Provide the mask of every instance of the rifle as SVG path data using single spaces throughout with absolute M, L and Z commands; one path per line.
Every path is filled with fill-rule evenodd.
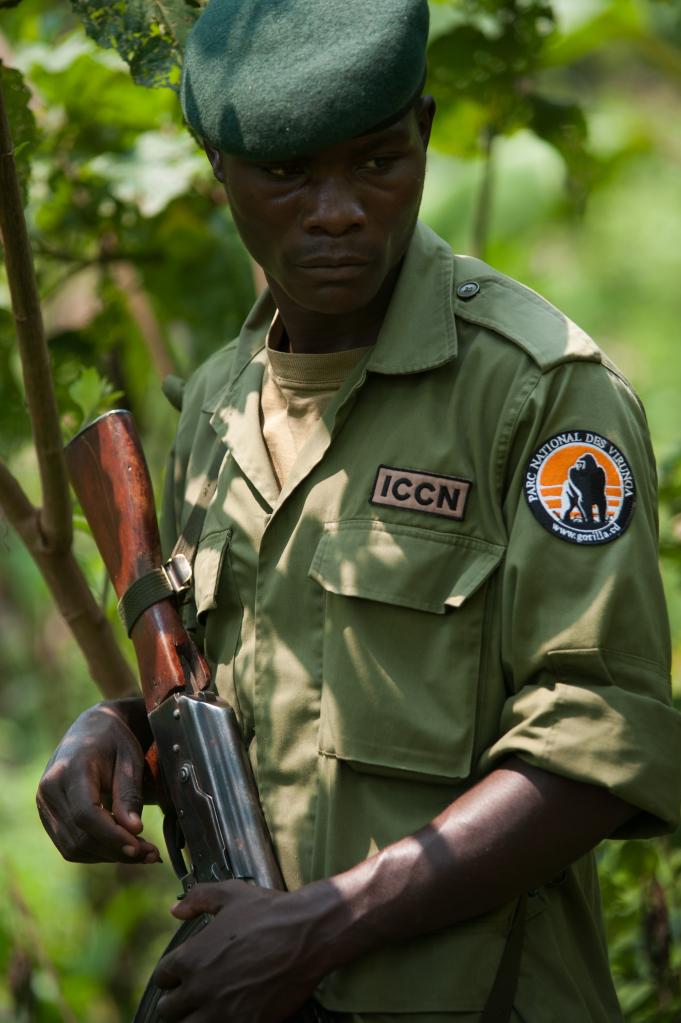
M 211 670 L 184 628 L 177 607 L 177 598 L 190 587 L 192 570 L 184 554 L 174 556 L 163 566 L 153 493 L 146 461 L 131 413 L 117 409 L 101 416 L 78 433 L 65 448 L 66 463 L 72 484 L 123 609 L 122 615 L 135 649 L 143 695 L 154 742 L 145 755 L 164 815 L 163 831 L 171 862 L 185 893 L 196 883 L 238 878 L 269 889 L 286 889 L 263 814 L 251 767 L 235 713 L 229 704 L 208 690 Z M 157 1020 L 156 1006 L 162 992 L 149 981 L 133 1023 Z M 296 1013 L 295 1023 L 330 1023 L 335 1017 L 312 999 Z M 182 924 L 163 955 L 211 921 L 208 914 Z M 189 864 L 182 852 L 187 847 Z

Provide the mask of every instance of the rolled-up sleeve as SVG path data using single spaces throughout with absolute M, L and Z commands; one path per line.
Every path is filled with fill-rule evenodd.
M 643 836 L 672 830 L 678 825 L 681 802 L 681 717 L 671 702 L 669 628 L 658 562 L 655 468 L 645 418 L 638 401 L 619 375 L 598 363 L 573 363 L 561 366 L 544 376 L 527 402 L 509 440 L 504 485 L 508 543 L 501 584 L 502 656 L 507 695 L 501 714 L 499 736 L 481 758 L 484 771 L 514 754 L 541 768 L 578 780 L 603 786 L 642 811 L 622 829 L 622 836 Z M 632 513 L 624 531 L 605 543 L 578 543 L 558 533 L 535 516 L 525 495 L 530 461 L 548 439 L 569 431 L 589 432 L 611 442 L 624 456 L 632 472 L 636 494 Z

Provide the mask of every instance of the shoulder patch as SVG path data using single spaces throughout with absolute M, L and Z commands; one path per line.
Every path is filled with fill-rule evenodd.
M 525 497 L 535 518 L 547 531 L 568 542 L 585 546 L 604 544 L 620 537 L 631 521 L 636 495 L 634 478 L 626 457 L 610 440 L 592 431 L 574 429 L 549 437 L 531 457 L 526 468 L 524 482 Z
M 510 340 L 524 350 L 544 372 L 563 362 L 574 360 L 601 362 L 601 350 L 586 333 L 542 296 L 477 259 L 465 256 L 454 256 L 455 286 L 453 304 L 455 315 L 466 321 L 488 328 Z M 477 291 L 462 287 L 478 284 Z

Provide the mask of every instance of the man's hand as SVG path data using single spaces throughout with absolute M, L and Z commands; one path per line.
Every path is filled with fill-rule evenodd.
M 37 804 L 41 820 L 50 837 L 65 859 L 76 862 L 128 862 L 151 863 L 160 861 L 158 848 L 138 837 L 143 828 L 141 819 L 144 755 L 142 747 L 130 723 L 142 719 L 138 700 L 120 700 L 101 703 L 83 713 L 69 729 L 47 765 L 38 789 Z
M 184 1020 L 212 1023 L 277 1023 L 291 1016 L 311 995 L 319 981 L 329 969 L 319 937 L 320 919 L 339 901 L 333 887 L 322 882 L 291 893 L 260 889 L 239 880 L 196 885 L 171 911 L 178 919 L 187 920 L 206 912 L 216 917 L 208 926 L 163 958 L 157 967 L 153 979 L 166 992 L 158 1002 L 159 1015 L 167 1023 L 179 1023 Z
M 550 880 L 627 820 L 636 810 L 604 789 L 555 775 L 512 758 L 459 798 L 429 824 L 345 872 L 288 893 L 268 891 L 235 881 L 197 885 L 172 912 L 183 921 L 208 912 L 216 919 L 160 961 L 153 980 L 165 992 L 158 1003 L 159 1015 L 169 1023 L 280 1023 L 304 1003 L 325 975 L 371 950 L 455 924 L 510 902 L 520 893 Z

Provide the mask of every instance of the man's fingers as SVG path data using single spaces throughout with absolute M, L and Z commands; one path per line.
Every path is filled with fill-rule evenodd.
M 129 855 L 134 856 L 144 851 L 152 851 L 153 847 L 148 843 L 144 843 L 133 834 L 117 823 L 109 811 L 98 805 L 91 804 L 87 807 L 81 806 L 73 816 L 73 820 L 78 829 L 92 839 L 93 843 L 106 850 L 117 859 L 126 855 L 123 851 L 124 847 L 129 850 Z
M 78 832 L 84 833 L 90 841 L 91 846 L 103 852 L 106 859 L 113 861 L 132 862 L 143 861 L 147 855 L 158 852 L 155 846 L 140 839 L 116 821 L 110 812 L 100 804 L 102 794 L 101 789 L 94 779 L 84 774 L 76 781 L 72 783 L 66 795 L 67 801 L 71 809 L 70 818 Z
M 109 843 L 101 844 L 92 835 L 78 827 L 72 821 L 61 827 L 56 842 L 61 853 L 68 861 L 84 863 L 107 862 L 143 863 L 147 854 L 145 848 L 137 848 L 132 855 L 126 856 L 116 842 L 113 846 Z
M 186 990 L 186 984 L 180 984 L 167 994 L 163 995 L 158 1001 L 157 1008 L 159 1014 L 164 1023 L 178 1023 L 184 1019 L 197 1008 L 196 1002 L 191 998 Z
M 62 829 L 57 844 L 66 859 L 75 862 L 101 862 L 146 863 L 161 862 L 158 850 L 151 843 L 141 842 L 115 824 L 112 831 L 106 821 L 94 834 L 90 818 L 86 822 L 86 829 L 73 824 L 67 829 Z M 113 821 L 107 811 L 97 808 L 101 813 L 106 815 Z
M 92 785 L 85 779 L 80 779 L 78 784 L 64 791 L 60 785 L 55 786 L 45 795 L 42 791 L 38 793 L 37 802 L 39 815 L 48 834 L 64 858 L 73 862 L 108 862 L 149 863 L 161 861 L 156 846 L 139 839 L 116 822 L 109 811 L 105 809 L 97 802 L 98 788 Z
M 138 835 L 143 829 L 141 817 L 143 807 L 142 792 L 143 770 L 143 760 L 134 756 L 124 757 L 119 755 L 114 766 L 112 782 L 112 812 L 117 822 L 131 833 Z
M 162 989 L 175 989 L 181 982 L 182 971 L 176 957 L 171 953 L 167 953 L 160 961 L 154 970 L 152 979 L 156 986 Z
M 220 883 L 207 883 L 195 885 L 182 900 L 174 904 L 171 908 L 171 912 L 177 919 L 186 920 L 191 919 L 204 913 L 215 915 L 222 909 L 229 899 L 229 886 L 239 882 L 228 881 Z
M 57 848 L 67 860 L 75 862 L 115 861 L 120 858 L 122 845 L 128 842 L 136 844 L 135 853 L 140 852 L 136 837 L 125 832 L 119 833 L 109 813 L 97 804 L 100 786 L 88 772 L 79 772 L 76 784 L 66 784 L 63 773 L 58 764 L 45 776 L 37 794 L 38 812 L 45 828 Z

